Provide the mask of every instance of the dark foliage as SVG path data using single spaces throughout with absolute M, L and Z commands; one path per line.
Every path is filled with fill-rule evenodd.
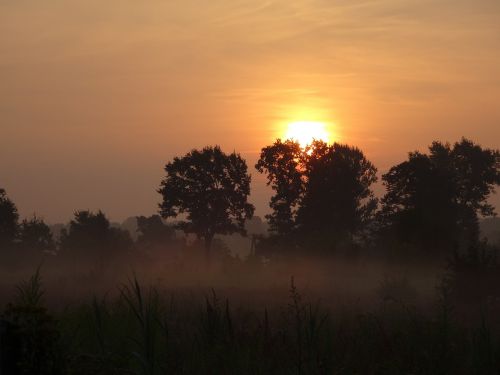
M 347 311 L 334 315 L 319 304 L 307 301 L 292 280 L 288 304 L 277 309 L 244 310 L 233 307 L 227 299 L 221 299 L 213 290 L 202 302 L 165 300 L 155 288 L 142 286 L 136 278 L 119 288 L 121 292 L 115 301 L 100 300 L 62 311 L 58 324 L 40 304 L 38 284 L 31 281 L 23 286 L 24 290 L 33 289 L 7 308 L 6 315 L 15 329 L 11 334 L 17 339 L 8 342 L 16 347 L 15 360 L 9 369 L 10 374 L 218 374 L 496 374 L 500 369 L 500 332 L 492 326 L 486 317 L 465 325 L 456 320 L 448 289 L 444 286 L 440 288 L 435 310 L 426 314 L 398 302 L 385 301 L 380 309 L 365 312 Z
M 53 251 L 55 250 L 55 243 L 49 226 L 41 219 L 35 216 L 33 216 L 30 220 L 24 219 L 21 224 L 19 230 L 19 239 L 20 245 L 23 250 L 36 252 Z
M 466 248 L 476 243 L 479 238 L 478 215 L 487 216 L 494 215 L 494 208 L 486 201 L 500 182 L 500 154 L 498 150 L 485 149 L 466 139 L 452 145 L 435 142 L 429 147 L 429 155 L 416 152 L 410 153 L 408 160 L 392 168 L 382 178 L 388 191 L 382 199 L 383 206 L 380 216 L 380 222 L 384 231 L 395 236 L 400 240 L 424 246 L 429 249 L 443 249 L 449 252 L 457 247 Z
M 448 280 L 457 300 L 459 300 L 463 303 L 473 304 L 479 308 L 485 306 L 491 302 L 500 300 L 500 265 L 498 262 L 498 248 L 489 244 L 485 241 L 481 241 L 471 245 L 466 250 L 461 252 L 455 251 L 450 259 Z
M 161 217 L 167 218 L 185 214 L 186 219 L 178 222 L 177 227 L 187 233 L 193 233 L 204 239 L 208 257 L 214 236 L 220 234 L 245 233 L 244 224 L 246 219 L 252 218 L 254 207 L 247 201 L 250 193 L 250 176 L 247 172 L 246 162 L 237 153 L 225 154 L 218 146 L 204 148 L 200 150 L 193 150 L 182 157 L 177 157 L 165 166 L 166 176 L 162 182 L 159 191 L 163 198 L 160 208 Z
M 269 206 L 274 211 L 270 214 L 266 215 L 271 231 L 283 235 L 291 233 L 295 228 L 295 224 L 297 212 L 304 187 L 303 184 L 301 167 L 303 151 L 298 143 L 290 140 L 282 142 L 279 138 L 273 145 L 265 147 L 261 150 L 260 158 L 255 167 L 259 172 L 267 174 L 268 186 L 269 184 L 275 193 L 271 198 Z
M 7 196 L 5 190 L 0 188 L 0 249 L 8 248 L 12 246 L 17 236 L 18 232 L 18 222 L 19 216 L 15 205 Z
M 141 216 L 137 217 L 137 227 L 138 237 L 136 242 L 137 248 L 149 251 L 153 251 L 163 249 L 167 246 L 175 243 L 175 231 L 172 226 L 170 226 L 164 223 L 159 215 L 153 215 L 149 217 Z
M 323 142 L 316 141 L 304 151 L 303 174 L 305 178 L 306 184 L 298 213 L 297 222 L 299 228 L 311 236 L 323 236 L 329 234 L 331 246 L 341 239 L 348 238 L 363 231 L 372 219 L 377 206 L 377 201 L 370 186 L 377 181 L 376 174 L 377 170 L 358 148 L 336 143 L 329 145 Z
M 11 355 L 3 362 L 4 370 L 9 374 L 30 375 L 34 374 L 45 375 L 55 375 L 65 373 L 64 368 L 63 352 L 60 346 L 60 335 L 56 322 L 43 305 L 43 293 L 39 271 L 27 281 L 22 283 L 18 287 L 18 296 L 15 302 L 7 305 L 3 315 L 4 323 L 8 331 L 2 338 L 4 342 L 1 350 Z
M 259 172 L 267 174 L 268 182 L 275 192 L 270 203 L 273 213 L 267 216 L 271 230 L 281 237 L 287 236 L 301 241 L 309 248 L 332 249 L 344 241 L 352 242 L 354 238 L 362 233 L 372 219 L 377 206 L 377 201 L 370 186 L 377 181 L 376 169 L 357 148 L 339 144 L 328 145 L 321 141 L 315 141 L 305 149 L 301 149 L 297 142 L 277 140 L 273 145 L 262 149 L 261 157 L 256 166 Z
M 94 213 L 90 211 L 77 211 L 74 218 L 69 224 L 68 229 L 61 230 L 60 249 L 63 252 L 73 254 L 84 254 L 102 260 L 106 260 L 115 255 L 131 249 L 132 245 L 132 241 L 128 232 L 118 228 L 111 227 L 110 222 L 101 211 Z

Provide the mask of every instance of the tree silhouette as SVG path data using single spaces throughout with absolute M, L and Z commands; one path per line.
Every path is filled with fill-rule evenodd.
M 282 141 L 278 138 L 273 145 L 265 147 L 261 150 L 260 158 L 255 166 L 258 171 L 267 175 L 267 185 L 271 186 L 275 193 L 271 198 L 269 206 L 273 210 L 271 214 L 266 215 L 271 231 L 284 235 L 291 233 L 295 227 L 295 222 L 298 208 L 303 189 L 302 173 L 301 168 L 303 155 L 303 151 L 299 143 L 291 140 Z
M 268 184 L 276 191 L 270 202 L 273 213 L 267 216 L 271 230 L 280 235 L 298 234 L 309 241 L 314 240 L 318 245 L 330 247 L 341 240 L 350 238 L 364 228 L 367 222 L 372 218 L 377 205 L 371 186 L 376 180 L 376 169 L 357 148 L 336 143 L 329 145 L 322 141 L 315 141 L 303 150 L 297 142 L 288 140 L 284 142 L 278 139 L 273 145 L 263 148 L 260 159 L 256 165 L 257 171 L 267 174 Z
M 387 191 L 382 200 L 383 205 L 380 217 L 383 228 L 391 232 L 402 241 L 438 248 L 449 249 L 459 246 L 469 247 L 478 241 L 479 236 L 478 215 L 487 216 L 494 216 L 494 207 L 488 203 L 488 198 L 494 191 L 496 185 L 500 184 L 500 155 L 498 150 L 485 149 L 469 140 L 463 139 L 452 146 L 435 141 L 429 148 L 429 154 L 414 152 L 409 154 L 408 160 L 391 168 L 382 178 Z
M 18 221 L 19 217 L 17 209 L 15 205 L 7 196 L 5 190 L 0 188 L 0 249 L 11 247 L 13 244 L 18 232 Z
M 137 231 L 139 234 L 137 240 L 137 245 L 141 248 L 147 250 L 153 250 L 172 243 L 175 238 L 175 230 L 170 226 L 164 223 L 159 215 L 153 215 L 149 217 L 141 216 L 137 217 Z
M 240 155 L 234 152 L 228 155 L 222 152 L 219 146 L 214 147 L 206 147 L 201 150 L 193 150 L 182 157 L 177 157 L 165 167 L 166 175 L 158 191 L 163 196 L 163 201 L 160 205 L 160 213 L 163 218 L 174 217 L 185 215 L 186 220 L 181 221 L 175 226 L 187 233 L 193 233 L 204 240 L 207 258 L 210 259 L 210 250 L 214 236 L 218 234 L 245 233 L 244 225 L 245 220 L 252 217 L 255 208 L 247 202 L 250 191 L 250 184 L 251 178 L 247 171 L 247 165 Z
M 111 227 L 110 222 L 101 211 L 94 213 L 87 210 L 75 212 L 74 219 L 70 221 L 68 229 L 63 229 L 61 233 L 60 246 L 62 251 L 75 252 L 79 252 L 102 259 L 109 258 L 114 252 L 127 250 L 131 248 L 132 242 L 130 235 L 127 231 L 117 228 Z
M 377 201 L 370 186 L 377 181 L 376 174 L 377 170 L 358 148 L 336 143 L 329 145 L 321 141 L 315 141 L 303 151 L 303 173 L 306 184 L 297 217 L 297 225 L 300 230 L 310 235 L 323 237 L 329 246 L 341 240 L 351 240 L 353 235 L 359 234 L 373 217 L 377 206 Z
M 35 216 L 33 216 L 30 220 L 26 219 L 23 220 L 20 226 L 19 234 L 20 246 L 26 250 L 42 252 L 56 249 L 51 231 L 48 225 L 41 219 Z

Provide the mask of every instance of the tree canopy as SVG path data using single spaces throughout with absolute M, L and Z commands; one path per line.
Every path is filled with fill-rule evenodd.
M 20 245 L 26 250 L 42 252 L 45 251 L 51 251 L 55 250 L 55 243 L 49 226 L 41 219 L 34 215 L 31 219 L 24 219 L 21 223 L 19 231 L 19 235 Z
M 138 234 L 137 243 L 138 247 L 147 250 L 152 250 L 164 247 L 172 243 L 175 239 L 175 230 L 170 226 L 164 223 L 159 215 L 153 215 L 149 217 L 141 216 L 137 217 L 137 230 Z
M 376 169 L 358 148 L 337 143 L 329 145 L 321 141 L 316 141 L 304 150 L 302 172 L 304 177 L 305 185 L 297 218 L 298 227 L 307 233 L 326 234 L 335 241 L 341 240 L 360 233 L 372 218 L 377 207 L 377 201 L 371 187 L 377 180 Z
M 271 231 L 276 232 L 281 235 L 288 234 L 294 230 L 297 213 L 301 196 L 304 188 L 302 180 L 303 176 L 301 168 L 303 161 L 303 151 L 299 143 L 291 140 L 281 141 L 279 138 L 274 144 L 263 148 L 261 151 L 260 158 L 255 166 L 258 171 L 267 175 L 267 185 L 271 186 L 275 193 L 271 198 L 269 206 L 272 210 L 271 214 L 266 215 Z
M 387 191 L 382 200 L 381 222 L 384 228 L 389 230 L 402 240 L 434 247 L 456 247 L 462 244 L 468 246 L 477 241 L 479 236 L 478 215 L 485 217 L 495 215 L 494 208 L 487 200 L 494 191 L 496 185 L 500 184 L 500 154 L 498 150 L 485 149 L 469 140 L 463 139 L 453 145 L 434 142 L 429 148 L 429 153 L 412 152 L 408 155 L 408 160 L 393 167 L 382 178 Z
M 0 248 L 6 248 L 12 246 L 17 236 L 18 232 L 18 224 L 19 216 L 16 205 L 7 197 L 5 190 L 0 188 Z
M 216 145 L 215 147 L 206 147 L 201 150 L 193 150 L 182 157 L 176 157 L 164 167 L 166 174 L 158 191 L 162 196 L 163 200 L 160 206 L 160 213 L 163 218 L 182 216 L 182 220 L 175 225 L 187 233 L 193 233 L 204 239 L 207 252 L 209 254 L 213 238 L 217 234 L 245 233 L 244 225 L 245 220 L 252 217 L 254 210 L 254 206 L 248 202 L 251 178 L 247 171 L 246 161 L 237 153 L 226 154 Z
M 106 257 L 106 253 L 128 250 L 132 246 L 132 241 L 128 232 L 121 229 L 112 227 L 109 221 L 103 212 L 99 211 L 96 213 L 86 210 L 75 212 L 74 219 L 70 221 L 68 229 L 63 229 L 61 233 L 60 244 L 61 250 L 66 251 L 82 251 L 90 255 L 96 255 L 100 257 Z
M 348 238 L 360 232 L 373 216 L 377 206 L 377 201 L 370 186 L 377 180 L 376 169 L 371 162 L 367 160 L 362 151 L 354 147 L 336 143 L 329 145 L 322 141 L 315 141 L 303 150 L 298 143 L 290 140 L 284 142 L 278 139 L 275 143 L 262 149 L 261 156 L 256 166 L 258 171 L 267 175 L 268 183 L 275 192 L 269 204 L 273 212 L 267 216 L 271 230 L 282 236 L 292 233 L 309 238 L 321 239 L 322 246 L 330 247 L 340 240 Z

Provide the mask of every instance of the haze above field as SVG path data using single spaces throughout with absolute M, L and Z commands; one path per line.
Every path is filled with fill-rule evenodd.
M 206 3 L 191 1 L 174 2 L 154 1 L 6 1 L 0 2 L 0 182 L 18 206 L 23 217 L 36 211 L 50 222 L 67 221 L 75 209 L 102 209 L 115 221 L 128 216 L 155 213 L 160 196 L 156 193 L 166 161 L 195 147 L 218 143 L 227 151 L 237 150 L 246 158 L 254 178 L 252 198 L 259 216 L 267 211 L 268 192 L 262 177 L 253 168 L 260 148 L 285 135 L 287 122 L 318 121 L 327 123 L 333 140 L 358 145 L 382 172 L 405 159 L 408 150 L 423 149 L 435 139 L 453 142 L 465 135 L 486 147 L 497 148 L 500 137 L 500 4 L 497 0 L 379 1 L 214 1 Z

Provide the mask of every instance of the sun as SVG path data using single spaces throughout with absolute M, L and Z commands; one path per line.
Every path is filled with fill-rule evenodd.
M 295 141 L 299 143 L 302 147 L 306 147 L 307 145 L 311 144 L 313 140 L 320 140 L 328 143 L 330 136 L 325 123 L 312 121 L 297 121 L 297 122 L 288 123 L 287 130 L 285 135 L 285 139 L 290 139 Z

